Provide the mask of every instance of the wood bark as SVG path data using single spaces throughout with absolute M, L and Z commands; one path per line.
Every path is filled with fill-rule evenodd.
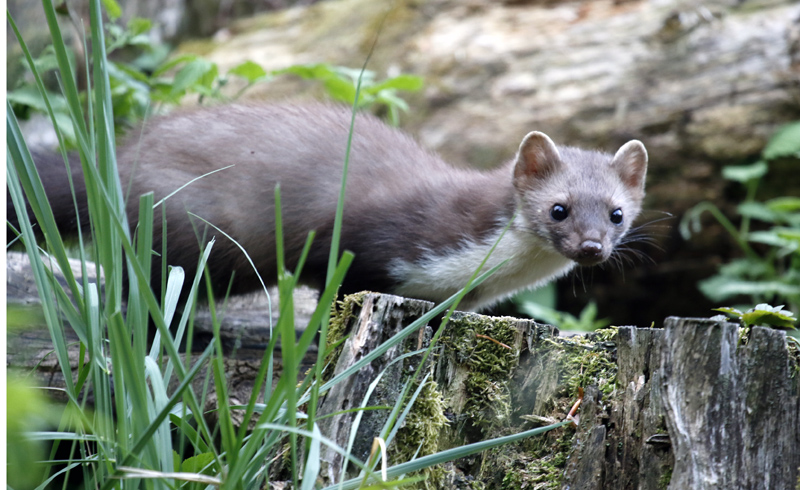
M 670 317 L 665 322 L 664 329 L 620 328 L 617 339 L 620 393 L 608 412 L 594 404 L 583 408 L 579 437 L 590 443 L 577 446 L 571 457 L 565 480 L 575 488 L 636 488 L 705 489 L 796 488 L 800 468 L 800 403 L 797 378 L 798 356 L 789 354 L 785 333 L 771 328 L 753 327 L 746 344 L 740 344 L 738 325 L 722 321 Z M 597 453 L 604 453 L 606 462 L 593 475 L 576 470 L 595 462 Z M 593 417 L 596 422 L 583 425 Z
M 745 345 L 741 345 L 736 325 L 717 321 L 669 318 L 666 323 L 662 343 L 662 351 L 658 372 L 660 379 L 659 389 L 675 457 L 671 488 L 692 489 L 760 488 L 777 489 L 794 488 L 798 483 L 798 468 L 800 464 L 800 399 L 798 395 L 797 364 L 792 368 L 787 354 L 785 333 L 769 328 L 753 327 Z
M 319 415 L 324 416 L 362 406 L 393 406 L 407 381 L 420 364 L 421 354 L 397 362 L 401 356 L 429 346 L 431 329 L 425 326 L 416 334 L 410 336 L 356 373 L 331 389 L 320 402 Z M 350 335 L 339 356 L 333 376 L 336 376 L 426 313 L 433 307 L 433 303 L 403 298 L 398 296 L 371 293 L 363 296 L 354 309 L 349 324 Z M 320 429 L 328 437 L 337 442 L 340 447 L 347 448 L 356 417 L 360 419 L 352 450 L 353 455 L 363 461 L 368 459 L 374 438 L 380 436 L 391 410 L 378 410 L 359 414 L 351 412 L 332 416 L 320 421 Z M 326 445 L 322 450 L 323 476 L 328 483 L 337 482 L 357 469 L 350 468 L 350 473 L 343 472 L 343 457 Z M 380 375 L 380 383 L 372 392 L 369 387 Z

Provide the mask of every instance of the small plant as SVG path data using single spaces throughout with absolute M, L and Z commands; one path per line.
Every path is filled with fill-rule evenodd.
M 687 212 L 680 225 L 680 231 L 685 239 L 701 230 L 701 215 L 707 211 L 720 223 L 736 242 L 744 256 L 721 266 L 716 275 L 699 283 L 698 288 L 712 301 L 718 302 L 739 296 L 749 297 L 751 304 L 771 303 L 784 303 L 794 310 L 800 306 L 800 197 L 794 196 L 779 197 L 762 202 L 756 199 L 756 192 L 762 179 L 769 171 L 769 164 L 780 159 L 790 159 L 800 164 L 800 122 L 795 122 L 780 129 L 770 140 L 763 151 L 760 160 L 750 165 L 724 167 L 722 177 L 740 183 L 746 187 L 746 197 L 736 210 L 741 218 L 738 228 L 717 206 L 709 202 L 702 202 Z M 759 229 L 755 231 L 750 228 L 754 221 L 759 222 Z
M 514 301 L 518 310 L 532 318 L 552 325 L 562 330 L 569 331 L 592 331 L 606 327 L 610 325 L 610 320 L 605 318 L 598 318 L 598 310 L 595 302 L 589 302 L 577 317 L 569 313 L 560 311 L 555 308 L 555 283 L 550 284 L 537 290 L 524 292 L 515 296 Z
M 760 304 L 744 312 L 738 309 L 731 307 L 716 308 L 714 311 L 718 311 L 726 314 L 740 321 L 743 327 L 748 328 L 754 326 L 769 326 L 774 328 L 787 329 L 795 329 L 795 325 L 797 319 L 792 312 L 783 309 L 783 305 L 773 307 L 768 304 Z
M 401 75 L 380 81 L 376 79 L 376 75 L 373 71 L 354 69 L 343 67 L 332 66 L 325 64 L 313 64 L 311 65 L 297 65 L 273 72 L 273 75 L 288 73 L 307 79 L 317 80 L 323 83 L 329 96 L 338 101 L 361 108 L 385 108 L 390 123 L 396 127 L 399 123 L 399 111 L 408 111 L 408 104 L 397 95 L 397 91 L 419 91 L 423 85 L 423 81 L 421 77 L 410 75 Z M 362 77 L 358 97 L 356 93 L 356 86 L 360 75 Z

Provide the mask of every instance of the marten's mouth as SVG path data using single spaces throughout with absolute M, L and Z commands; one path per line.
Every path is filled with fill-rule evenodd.
M 576 257 L 572 259 L 581 266 L 585 266 L 588 267 L 597 265 L 605 261 L 606 259 L 603 255 L 596 257 Z

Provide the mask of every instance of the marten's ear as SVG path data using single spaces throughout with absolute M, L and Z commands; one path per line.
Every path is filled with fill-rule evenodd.
M 612 160 L 611 165 L 616 171 L 626 186 L 639 192 L 644 193 L 645 181 L 648 159 L 648 155 L 645 147 L 639 140 L 631 140 L 622 146 L 617 152 Z
M 536 131 L 527 134 L 520 145 L 516 160 L 514 172 L 514 180 L 517 185 L 523 184 L 523 181 L 530 179 L 542 178 L 556 169 L 561 163 L 560 155 L 556 146 L 546 134 Z

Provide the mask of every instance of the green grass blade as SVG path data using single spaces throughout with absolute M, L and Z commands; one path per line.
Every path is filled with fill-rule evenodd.
M 148 398 L 148 414 L 154 418 L 155 414 L 165 410 L 170 410 L 167 388 L 163 381 L 159 367 L 155 360 L 150 357 L 145 357 L 145 367 L 146 379 L 149 379 L 151 397 Z M 163 422 L 157 428 L 153 436 L 152 441 L 158 463 L 157 467 L 164 471 L 172 471 L 173 465 L 172 444 L 169 424 L 169 420 L 165 418 Z
M 25 212 L 25 203 L 16 170 L 16 165 L 8 164 L 7 169 L 7 181 L 8 191 L 17 210 L 25 245 L 30 258 L 32 270 L 42 303 L 42 307 L 48 329 L 53 341 L 55 353 L 65 380 L 65 388 L 69 397 L 77 404 L 75 388 L 70 367 L 69 355 L 64 332 L 53 297 L 53 290 L 38 252 L 32 226 Z M 12 145 L 19 143 L 16 141 L 9 141 L 7 148 L 7 156 L 10 163 L 13 158 L 10 151 Z M 7 120 L 12 119 L 14 124 L 13 113 L 8 109 Z M 8 135 L 13 137 L 13 131 L 9 131 Z
M 363 367 L 382 355 L 387 351 L 401 342 L 407 337 L 415 332 L 420 328 L 428 324 L 431 320 L 447 310 L 458 299 L 479 285 L 500 268 L 505 265 L 507 261 L 503 261 L 480 276 L 461 292 L 454 295 L 438 305 L 405 328 L 342 372 L 335 376 L 320 388 L 320 394 L 325 392 Z M 299 403 L 304 403 L 308 401 L 306 398 L 302 398 Z
M 321 439 L 322 435 L 317 424 L 314 424 L 310 441 L 309 448 L 302 480 L 302 486 L 301 490 L 314 490 L 317 477 L 321 468 L 320 452 L 321 446 Z
M 191 382 L 211 355 L 213 351 L 213 344 L 210 344 L 206 349 L 198 358 L 194 366 L 185 375 L 181 383 L 173 393 L 165 407 L 154 417 L 145 431 L 139 435 L 135 443 L 129 452 L 122 461 L 118 461 L 114 473 L 113 477 L 119 477 L 122 473 L 121 467 L 129 466 L 137 460 L 138 456 L 151 441 L 153 435 L 160 425 L 170 414 L 171 408 L 176 405 L 183 395 L 191 385 Z M 114 478 L 110 478 L 102 485 L 101 490 L 109 490 L 117 483 Z M 202 411 L 194 411 L 195 417 L 202 419 Z M 191 394 L 191 389 L 187 391 Z
M 7 157 L 8 167 L 14 166 L 14 181 L 18 181 L 24 191 L 38 224 L 43 234 L 51 252 L 64 276 L 66 282 L 78 303 L 78 309 L 82 309 L 82 297 L 65 251 L 65 247 L 60 235 L 42 183 L 21 132 L 11 106 L 7 102 Z M 26 210 L 25 202 L 22 198 L 19 202 L 14 201 L 20 223 L 24 220 L 28 221 Z M 34 241 L 30 242 L 31 246 L 36 246 L 35 236 Z M 36 254 L 35 249 L 28 249 Z
M 571 423 L 571 421 L 563 421 L 558 423 L 510 435 L 479 442 L 443 451 L 393 466 L 387 469 L 387 477 L 392 478 L 415 471 L 419 471 L 428 467 L 461 458 L 503 445 L 511 443 L 556 429 Z M 341 484 L 331 485 L 322 490 L 334 490 L 338 489 L 349 490 L 358 488 L 362 481 L 360 477 L 345 481 Z
M 220 334 L 220 324 L 214 306 L 213 297 L 209 294 L 209 306 L 211 313 L 214 338 L 215 354 L 212 360 L 212 367 L 217 400 L 217 408 L 219 412 L 218 424 L 221 434 L 222 448 L 227 454 L 228 464 L 233 467 L 237 466 L 238 452 L 235 443 L 236 439 L 236 435 L 230 411 L 230 404 L 228 394 L 228 388 L 226 382 L 227 378 L 225 372 L 225 363 Z M 207 275 L 207 279 L 210 291 L 210 280 Z

